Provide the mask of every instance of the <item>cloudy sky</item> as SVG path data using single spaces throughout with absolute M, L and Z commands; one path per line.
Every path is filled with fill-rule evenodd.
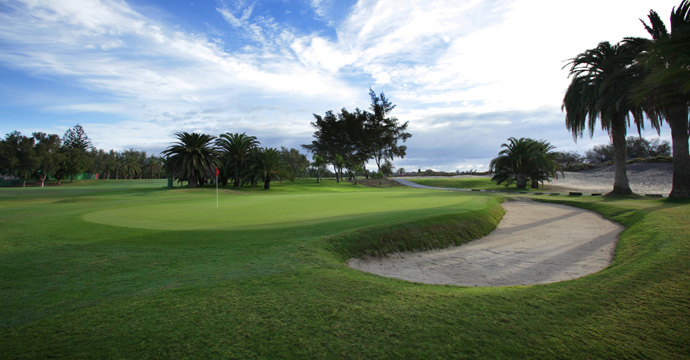
M 453 1 L 373 0 L 0 0 L 0 131 L 2 135 L 17 129 L 27 136 L 36 131 L 61 134 L 68 128 L 80 122 L 97 148 L 123 150 L 132 148 L 157 154 L 173 141 L 175 131 L 200 132 L 215 135 L 227 132 L 244 132 L 256 136 L 264 147 L 298 147 L 311 141 L 313 113 L 369 107 L 368 88 L 384 93 L 397 106 L 393 113 L 412 133 L 405 159 L 395 159 L 395 165 L 410 170 L 431 168 L 449 171 L 485 168 L 509 136 L 546 139 L 559 149 L 583 152 L 594 144 L 609 142 L 607 134 L 598 129 L 593 139 L 586 137 L 575 142 L 565 128 L 561 102 L 569 81 L 565 61 L 603 41 L 617 42 L 627 36 L 648 36 L 639 20 L 655 9 L 665 21 L 681 0 L 581 0 L 576 2 L 547 0 L 457 0 Z M 660 136 L 670 140 L 670 128 L 664 127 Z M 643 136 L 656 138 L 656 132 L 646 131 Z

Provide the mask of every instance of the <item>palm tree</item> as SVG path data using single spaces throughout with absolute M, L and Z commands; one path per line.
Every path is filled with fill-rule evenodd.
M 141 173 L 141 167 L 137 159 L 132 157 L 128 157 L 124 159 L 122 166 L 122 173 L 125 178 L 133 179 Z
M 564 97 L 562 109 L 566 111 L 566 127 L 572 133 L 575 140 L 582 135 L 587 127 L 591 138 L 598 118 L 603 130 L 608 132 L 613 143 L 615 176 L 612 194 L 632 194 L 626 170 L 626 136 L 631 116 L 640 131 L 643 126 L 643 108 L 639 105 L 635 105 L 631 98 L 631 90 L 639 80 L 632 67 L 635 58 L 641 51 L 640 47 L 628 42 L 612 45 L 607 42 L 601 42 L 596 48 L 587 50 L 569 61 L 571 82 Z
M 333 161 L 333 165 L 335 170 L 337 183 L 339 183 L 342 178 L 342 171 L 343 167 L 347 164 L 343 157 L 339 154 L 335 154 Z
M 325 169 L 325 165 L 327 164 L 327 160 L 323 157 L 318 155 L 314 155 L 312 165 L 316 171 L 317 179 L 316 183 L 320 183 L 321 179 L 321 175 Z
M 656 11 L 651 10 L 648 16 L 649 24 L 641 20 L 652 39 L 627 38 L 626 41 L 643 44 L 645 51 L 637 58 L 647 72 L 645 78 L 637 89 L 636 100 L 640 102 L 646 102 L 653 106 L 653 111 L 649 114 L 650 119 L 658 121 L 665 118 L 671 128 L 673 148 L 673 181 L 672 190 L 668 197 L 677 198 L 690 198 L 690 150 L 688 142 L 688 125 L 690 97 L 690 24 L 690 1 L 683 0 L 678 8 L 673 8 L 670 19 L 671 25 L 670 33 Z
M 205 178 L 210 178 L 215 175 L 215 171 L 219 164 L 217 156 L 217 152 L 211 145 L 215 137 L 210 135 L 195 133 L 179 132 L 174 135 L 179 139 L 161 153 L 166 157 L 165 164 L 166 171 L 171 177 L 188 181 L 190 187 L 196 188 L 199 181 Z
M 115 172 L 115 179 L 119 173 L 120 163 L 121 162 L 120 155 L 115 151 L 111 149 L 108 153 L 104 155 L 102 162 L 103 169 L 106 173 L 106 180 L 109 180 L 112 172 Z
M 557 178 L 558 176 L 559 165 L 556 159 L 557 154 L 552 151 L 556 148 L 546 140 L 535 140 L 529 139 L 532 143 L 532 150 L 530 153 L 530 160 L 532 164 L 532 169 L 529 175 L 531 182 L 531 188 L 538 189 L 539 182 L 541 182 L 543 188 L 543 181 L 549 181 L 553 177 Z
M 364 166 L 360 165 L 352 164 L 351 166 L 351 170 L 352 178 L 354 182 L 354 186 L 358 184 L 357 178 L 357 174 L 359 173 L 363 173 L 366 171 L 365 170 Z
M 146 161 L 146 173 L 152 178 L 160 178 L 163 167 L 162 159 L 152 154 Z
M 274 177 L 279 177 L 290 178 L 294 177 L 294 173 L 290 170 L 289 166 L 284 160 L 280 151 L 274 148 L 259 148 L 253 154 L 253 165 L 260 174 L 264 182 L 264 189 L 269 191 L 271 182 Z
M 228 133 L 220 135 L 216 142 L 217 146 L 220 148 L 222 155 L 224 168 L 233 170 L 234 187 L 239 187 L 242 173 L 247 168 L 247 162 L 250 157 L 251 151 L 260 144 L 256 137 L 246 135 L 246 133 L 239 134 L 235 133 Z
M 554 155 L 547 155 L 553 148 L 549 143 L 543 140 L 538 141 L 527 138 L 522 138 L 518 139 L 511 137 L 508 142 L 501 145 L 504 149 L 499 152 L 499 156 L 493 159 L 490 164 L 490 170 L 494 175 L 491 179 L 499 184 L 506 182 L 506 187 L 515 181 L 517 188 L 526 188 L 528 180 L 532 180 L 533 184 L 546 180 L 556 175 L 556 165 L 552 158 Z

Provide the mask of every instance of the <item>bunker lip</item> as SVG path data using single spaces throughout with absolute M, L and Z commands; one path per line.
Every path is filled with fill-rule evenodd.
M 489 287 L 500 286 L 542 284 L 575 279 L 604 269 L 612 262 L 619 234 L 624 230 L 622 225 L 605 219 L 597 213 L 564 205 L 540 203 L 524 199 L 503 203 L 506 214 L 495 230 L 487 236 L 464 245 L 445 249 L 410 253 L 396 253 L 384 258 L 364 259 L 350 259 L 347 264 L 353 268 L 382 276 L 415 282 L 433 284 Z

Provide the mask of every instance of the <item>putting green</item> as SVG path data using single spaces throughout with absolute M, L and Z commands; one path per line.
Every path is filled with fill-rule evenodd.
M 364 217 L 379 217 L 383 220 L 392 221 L 401 221 L 419 217 L 474 210 L 485 207 L 487 198 L 451 192 L 408 190 L 381 192 L 353 192 L 339 193 L 239 195 L 221 196 L 218 209 L 215 198 L 176 200 L 138 206 L 115 208 L 88 213 L 83 218 L 88 221 L 108 225 L 152 229 L 170 230 L 259 228 L 297 226 L 339 220 Z

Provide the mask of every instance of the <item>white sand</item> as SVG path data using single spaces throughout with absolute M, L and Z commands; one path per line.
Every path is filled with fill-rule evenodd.
M 507 213 L 496 230 L 487 236 L 464 245 L 445 249 L 413 253 L 397 253 L 385 258 L 367 259 L 351 259 L 347 264 L 353 268 L 388 277 L 422 283 L 473 286 L 503 286 L 548 283 L 573 279 L 599 271 L 609 265 L 612 260 L 618 236 L 623 229 L 621 225 L 610 221 L 593 212 L 561 205 L 540 203 L 524 200 L 503 203 Z
M 636 193 L 641 194 L 660 194 L 667 195 L 671 192 L 672 184 L 672 164 L 668 163 L 654 163 L 652 164 L 629 164 L 627 167 L 627 172 L 631 189 Z M 557 191 L 574 191 L 608 193 L 613 189 L 614 175 L 613 166 L 578 172 L 565 172 L 563 177 L 560 173 L 558 179 L 554 179 L 550 183 L 546 183 L 546 190 Z
M 348 260 L 348 265 L 354 268 L 383 276 L 422 283 L 474 286 L 503 286 L 548 283 L 573 279 L 599 271 L 609 265 L 612 260 L 619 233 L 624 229 L 621 225 L 607 220 L 595 213 L 572 207 L 523 200 L 503 203 L 507 213 L 496 230 L 487 236 L 459 247 L 415 253 L 397 253 L 385 258 Z M 612 190 L 614 175 L 613 166 L 573 173 L 569 171 L 546 185 L 545 191 L 558 192 L 578 191 L 585 193 L 607 193 Z M 669 194 L 672 186 L 672 165 L 667 163 L 650 164 L 628 164 L 628 176 L 632 190 L 639 194 Z M 407 185 L 413 184 L 402 180 Z

